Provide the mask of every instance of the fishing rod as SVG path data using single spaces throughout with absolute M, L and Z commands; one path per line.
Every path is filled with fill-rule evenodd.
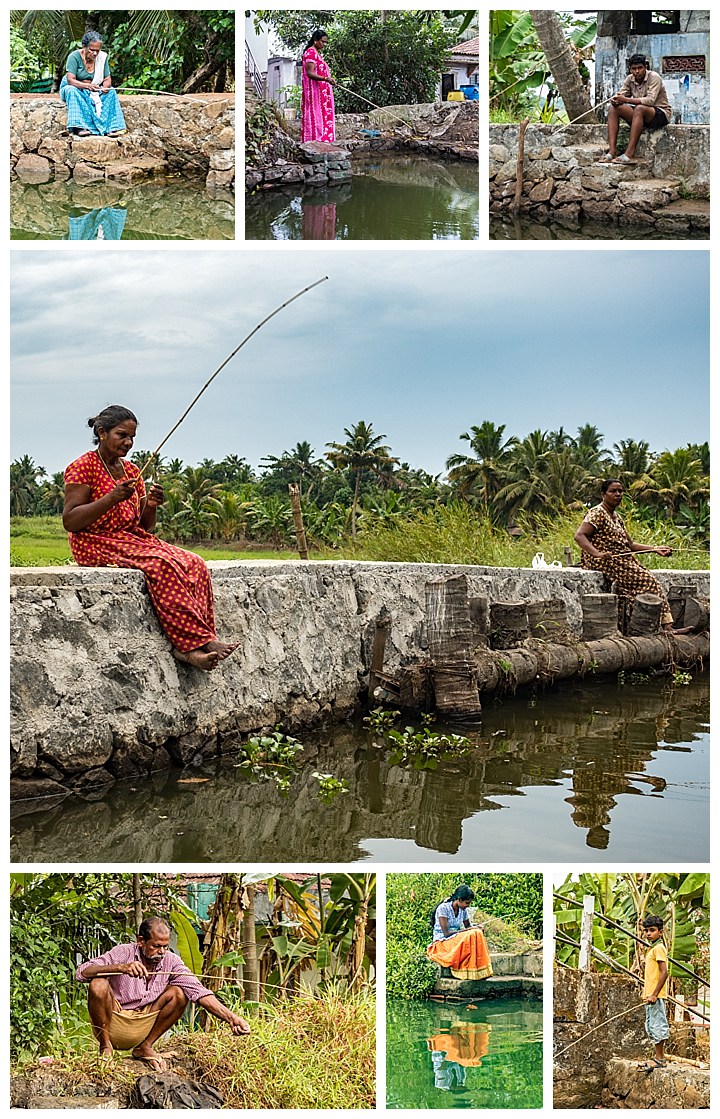
M 199 391 L 183 414 L 149 457 L 142 468 L 136 482 L 143 476 L 148 467 L 158 456 L 159 452 L 182 423 L 203 394 L 220 372 L 257 332 L 279 312 L 306 293 L 327 280 L 329 276 L 325 276 L 302 289 L 277 307 L 252 329 L 241 342 L 217 368 Z
M 344 86 L 337 82 L 333 83 L 336 87 L 345 91 L 368 104 L 374 109 L 378 109 L 385 112 L 388 112 L 407 127 L 414 131 L 414 126 L 409 122 L 397 114 L 392 112 L 386 107 L 381 107 L 355 91 L 348 87 Z

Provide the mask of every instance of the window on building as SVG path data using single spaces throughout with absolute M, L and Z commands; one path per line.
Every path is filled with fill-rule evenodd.
M 641 10 L 631 12 L 631 33 L 640 34 L 665 34 L 680 31 L 680 11 L 651 11 Z

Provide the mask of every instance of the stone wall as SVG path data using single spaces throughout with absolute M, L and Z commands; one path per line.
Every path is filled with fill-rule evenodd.
M 710 1071 L 677 1062 L 670 1062 L 667 1067 L 653 1070 L 651 1074 L 636 1062 L 615 1056 L 608 1063 L 605 1083 L 602 1093 L 602 1107 L 613 1109 L 710 1109 Z
M 118 95 L 127 125 L 127 134 L 119 137 L 74 137 L 67 133 L 67 108 L 57 95 L 12 94 L 11 98 L 10 123 L 11 174 L 24 182 L 35 183 L 72 179 L 79 183 L 101 180 L 129 183 L 148 177 L 173 173 L 203 177 L 209 187 L 231 189 L 235 175 L 234 94 L 158 95 Z
M 465 572 L 470 594 L 500 601 L 559 598 L 566 604 L 569 624 L 577 634 L 581 625 L 580 595 L 604 589 L 600 574 L 579 569 L 551 570 L 343 562 L 218 561 L 211 563 L 220 636 L 240 643 L 237 652 L 213 673 L 198 672 L 176 662 L 154 614 L 140 573 L 128 570 L 78 567 L 13 569 L 11 578 L 12 770 L 18 795 L 30 797 L 63 785 L 112 783 L 115 777 L 166 768 L 172 758 L 185 762 L 196 755 L 231 751 L 241 737 L 281 721 L 291 728 L 345 717 L 356 708 L 367 684 L 376 621 L 383 606 L 392 613 L 392 626 L 386 649 L 386 668 L 426 656 L 425 582 L 442 574 Z M 662 583 L 693 583 L 700 598 L 709 595 L 708 572 L 655 572 Z
M 547 125 L 530 125 L 526 131 L 520 211 L 540 219 L 552 219 L 573 224 L 590 221 L 652 226 L 670 233 L 683 221 L 693 229 L 709 229 L 709 207 L 706 200 L 709 191 L 710 169 L 709 128 L 702 126 L 673 126 L 643 135 L 637 150 L 637 164 L 628 166 L 598 162 L 607 147 L 604 125 L 573 125 L 564 129 Z M 491 212 L 509 212 L 515 193 L 519 125 L 490 125 L 489 170 Z
M 448 967 L 440 967 L 432 994 L 462 999 L 474 999 L 523 996 L 542 999 L 543 971 L 543 959 L 541 950 L 532 950 L 523 953 L 495 952 L 491 948 L 492 976 L 481 980 L 457 979 Z

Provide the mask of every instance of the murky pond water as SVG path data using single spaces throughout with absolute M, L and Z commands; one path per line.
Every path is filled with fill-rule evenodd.
M 387 1004 L 387 1051 L 386 1064 L 388 1108 L 444 1109 L 453 1108 L 510 1109 L 542 1107 L 542 1002 L 530 999 L 480 999 L 474 1007 L 390 999 Z
M 12 182 L 10 187 L 11 239 L 88 240 L 229 240 L 234 238 L 234 198 L 228 191 L 208 191 L 203 180 L 172 178 L 163 180 L 155 180 L 129 187 L 122 187 L 105 182 L 77 186 L 72 182 L 53 182 L 36 185 Z
M 708 240 L 709 231 L 693 230 L 675 233 L 659 230 L 645 226 L 619 225 L 613 223 L 587 222 L 577 225 L 550 221 L 542 222 L 523 215 L 513 217 L 509 215 L 490 215 L 489 238 L 493 240 L 540 240 L 544 241 L 563 240 L 575 241 L 582 240 L 682 240 Z
M 470 861 L 514 862 L 527 859 L 608 863 L 643 860 L 704 861 L 709 857 L 709 683 L 705 675 L 684 687 L 653 681 L 620 686 L 613 680 L 572 682 L 541 693 L 486 703 L 481 730 L 473 735 L 474 749 L 464 757 L 446 760 L 433 769 L 418 770 L 389 764 L 386 753 L 358 723 L 303 735 L 308 760 L 285 797 L 269 782 L 254 782 L 228 758 L 188 771 L 175 770 L 119 783 L 104 798 L 89 802 L 72 796 L 46 812 L 30 811 L 31 804 L 15 806 L 12 855 L 18 861 L 95 860 L 106 862 L 153 861 L 353 861 L 371 858 L 427 864 L 451 856 Z M 326 805 L 320 798 L 315 770 L 345 779 L 349 791 Z
M 246 199 L 246 235 L 247 239 L 294 240 L 349 240 L 382 239 L 425 240 L 474 239 L 479 236 L 479 186 L 477 165 L 470 162 L 449 162 L 414 156 L 385 156 L 354 155 L 352 159 L 353 176 L 351 182 L 331 187 L 289 187 L 262 192 Z

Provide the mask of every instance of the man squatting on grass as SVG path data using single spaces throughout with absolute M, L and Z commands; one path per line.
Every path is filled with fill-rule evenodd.
M 76 976 L 78 980 L 89 983 L 88 1000 L 89 1014 L 101 1054 L 111 1054 L 113 1049 L 124 1050 L 132 1049 L 133 1056 L 159 1071 L 164 1068 L 163 1058 L 153 1050 L 154 1043 L 180 1019 L 189 1001 L 195 1002 L 220 1020 L 229 1024 L 234 1035 L 242 1035 L 251 1032 L 248 1023 L 230 1010 L 209 990 L 204 987 L 177 955 L 169 950 L 170 926 L 160 918 L 150 917 L 142 921 L 135 943 L 116 946 L 103 955 L 79 966 Z
M 648 938 L 653 944 L 645 956 L 644 975 L 643 1000 L 646 1004 L 646 1014 L 645 1027 L 648 1037 L 655 1045 L 655 1057 L 646 1064 L 647 1071 L 665 1066 L 664 1053 L 664 1045 L 669 1036 L 669 1029 L 664 1001 L 667 994 L 667 979 L 668 975 L 667 950 L 663 941 L 663 921 L 660 916 L 651 915 L 643 920 L 642 924 Z
M 636 148 L 643 131 L 665 128 L 672 118 L 672 111 L 663 82 L 659 74 L 647 69 L 647 60 L 642 54 L 634 54 L 629 60 L 629 74 L 618 93 L 611 100 L 608 119 L 608 150 L 602 158 L 601 162 L 629 163 L 634 159 Z M 630 134 L 625 154 L 617 156 L 617 139 L 621 119 L 630 124 Z

